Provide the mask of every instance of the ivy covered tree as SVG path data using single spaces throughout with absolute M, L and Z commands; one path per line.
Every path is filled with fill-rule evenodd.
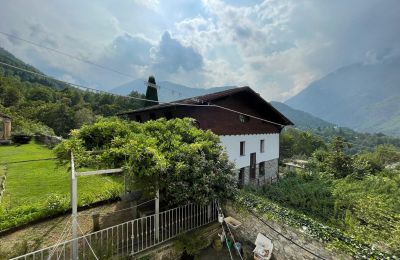
M 155 87 L 156 83 L 154 76 L 150 76 L 148 80 L 148 84 L 146 92 L 146 99 L 156 101 L 158 101 L 158 97 L 157 88 Z M 159 102 L 146 101 L 145 102 L 145 106 L 150 106 L 159 104 L 157 103 Z
M 85 125 L 79 130 L 72 131 L 70 139 L 66 140 L 57 147 L 56 151 L 60 159 L 68 161 L 69 151 L 73 151 L 79 167 L 91 166 L 96 165 L 102 167 L 123 167 L 128 177 L 129 190 L 140 190 L 153 197 L 158 189 L 162 195 L 162 199 L 173 205 L 178 205 L 193 202 L 204 205 L 215 199 L 224 199 L 230 197 L 235 193 L 237 184 L 234 175 L 233 164 L 229 161 L 218 136 L 209 131 L 205 131 L 197 128 L 193 120 L 188 118 L 171 120 L 161 119 L 154 121 L 149 121 L 144 124 L 114 118 L 110 119 L 102 119 L 91 125 Z M 88 151 L 96 151 L 100 152 L 93 154 Z

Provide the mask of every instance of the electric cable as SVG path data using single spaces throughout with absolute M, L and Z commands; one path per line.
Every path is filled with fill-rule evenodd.
M 205 105 L 203 104 L 195 104 L 175 102 L 168 102 L 158 101 L 142 98 L 121 95 L 112 93 L 81 85 L 61 80 L 39 73 L 28 70 L 15 66 L 0 61 L 0 64 L 33 74 L 39 76 L 57 81 L 79 89 L 85 89 L 100 93 L 106 94 L 118 97 L 127 98 L 143 101 L 147 101 L 151 102 L 164 104 L 169 105 L 185 106 L 194 107 L 211 107 L 223 109 L 240 115 L 244 115 L 258 120 L 266 122 L 283 127 L 286 125 L 275 122 L 255 116 L 222 106 L 210 104 Z
M 251 210 L 247 208 L 248 211 L 255 217 L 259 220 L 265 225 L 267 226 L 272 230 L 287 240 L 291 243 L 297 246 L 305 251 L 318 258 L 321 259 L 325 260 L 326 259 L 322 257 L 308 249 L 297 243 L 290 238 L 286 236 L 280 232 L 270 225 L 268 223 L 258 216 Z
M 0 34 L 2 34 L 8 37 L 10 37 L 24 42 L 35 46 L 41 48 L 51 51 L 60 55 L 62 55 L 90 65 L 95 66 L 101 69 L 105 70 L 136 80 L 137 78 L 132 76 L 132 75 L 122 72 L 112 68 L 99 64 L 89 60 L 81 58 L 61 50 L 45 46 L 36 42 L 31 41 L 20 37 L 15 35 L 0 31 Z M 151 84 L 146 84 L 149 85 L 155 88 L 162 88 L 169 89 L 173 95 L 175 91 L 179 96 L 183 95 L 181 92 L 167 88 L 168 87 L 153 84 L 149 83 Z

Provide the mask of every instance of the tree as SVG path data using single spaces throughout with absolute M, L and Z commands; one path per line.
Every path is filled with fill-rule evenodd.
M 331 175 L 336 178 L 342 178 L 347 176 L 353 172 L 352 159 L 345 151 L 350 145 L 341 137 L 336 137 L 329 143 L 327 151 L 322 150 L 318 150 L 314 152 L 312 157 L 310 161 L 309 167 L 315 171 L 325 173 Z
M 68 151 L 73 150 L 78 166 L 93 166 L 94 162 L 97 166 L 108 167 L 123 167 L 127 174 L 131 190 L 141 190 L 154 197 L 156 190 L 160 190 L 163 198 L 170 204 L 178 205 L 193 202 L 204 205 L 215 199 L 224 199 L 233 195 L 236 190 L 236 180 L 234 176 L 233 164 L 229 162 L 218 137 L 211 132 L 199 129 L 194 125 L 194 120 L 189 118 L 168 120 L 162 119 L 147 122 L 143 124 L 114 118 L 110 119 L 102 119 L 91 125 L 85 125 L 79 130 L 74 130 L 71 134 L 71 138 L 63 142 L 55 149 L 59 158 L 68 160 Z M 92 150 L 103 150 L 95 155 L 87 152 Z
M 148 80 L 148 84 L 146 92 L 146 99 L 151 100 L 158 101 L 158 97 L 156 83 L 154 76 L 150 76 Z M 157 102 L 145 101 L 145 106 L 149 106 L 156 105 L 159 103 Z

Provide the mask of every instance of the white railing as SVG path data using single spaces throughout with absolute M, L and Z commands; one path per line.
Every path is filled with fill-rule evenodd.
M 121 257 L 133 255 L 173 238 L 183 233 L 210 223 L 217 220 L 217 208 L 216 201 L 207 206 L 202 206 L 191 204 L 167 210 L 159 213 L 159 220 L 158 241 L 157 238 L 155 224 L 156 215 L 155 214 L 133 220 L 120 224 L 70 240 L 14 258 L 12 259 L 71 259 L 71 246 L 73 242 L 77 241 L 78 247 L 78 259 L 107 259 L 115 257 Z

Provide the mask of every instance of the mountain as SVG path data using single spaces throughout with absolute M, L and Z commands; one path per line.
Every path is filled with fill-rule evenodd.
M 304 112 L 300 110 L 294 109 L 287 105 L 283 103 L 275 101 L 270 101 L 271 105 L 277 109 L 294 123 L 296 128 L 306 130 L 320 128 L 334 127 L 335 125 L 319 118 L 312 115 L 306 112 Z
M 168 102 L 171 101 L 187 98 L 211 93 L 221 91 L 235 87 L 232 86 L 216 87 L 204 89 L 205 88 L 194 88 L 174 83 L 167 81 L 156 82 L 160 87 L 158 91 L 158 96 L 159 100 Z M 144 84 L 145 80 L 141 79 L 135 80 L 114 88 L 109 91 L 116 94 L 127 95 L 133 91 L 137 91 L 139 93 L 145 93 L 147 86 Z
M 37 75 L 20 70 L 14 68 L 6 65 L 0 64 L 0 76 L 14 76 L 18 77 L 21 81 L 25 82 L 36 83 L 60 89 L 67 87 L 67 85 L 58 81 L 49 79 L 41 76 L 45 74 L 34 67 L 22 61 L 17 58 L 12 54 L 4 49 L 0 47 L 0 62 L 4 63 L 27 70 L 32 71 L 38 74 Z
M 400 136 L 400 57 L 396 57 L 372 64 L 353 64 L 339 69 L 312 83 L 300 93 L 285 102 L 292 107 L 309 113 L 327 121 L 332 122 L 341 126 L 349 127 L 358 131 L 374 133 L 379 132 L 389 135 Z

